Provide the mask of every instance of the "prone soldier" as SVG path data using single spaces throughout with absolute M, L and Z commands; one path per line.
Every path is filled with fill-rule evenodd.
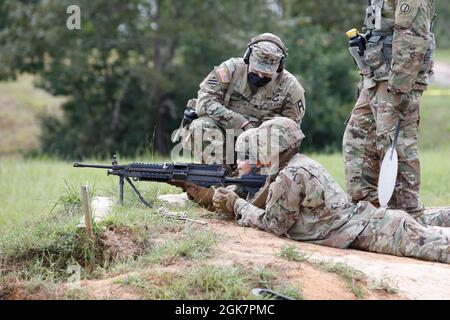
M 269 172 L 276 173 L 268 186 L 265 204 L 259 207 L 241 198 L 229 188 L 219 188 L 214 192 L 213 203 L 217 211 L 230 215 L 240 226 L 259 228 L 291 239 L 339 248 L 351 248 L 393 255 L 450 263 L 450 216 L 448 210 L 440 212 L 440 218 L 433 221 L 441 221 L 443 226 L 429 226 L 421 224 L 405 211 L 374 207 L 369 201 L 353 203 L 323 166 L 298 152 L 302 140 L 304 135 L 293 120 L 282 118 L 276 118 L 263 124 L 257 129 L 252 129 L 242 134 L 238 139 L 236 147 L 242 150 L 241 146 L 257 136 L 257 147 L 250 148 L 250 153 L 258 153 L 249 159 L 257 157 L 259 164 L 270 166 Z M 266 139 L 258 139 L 268 132 L 272 136 L 275 132 L 279 138 L 278 154 L 267 153 Z M 245 175 L 248 165 L 248 159 L 239 163 L 240 172 Z

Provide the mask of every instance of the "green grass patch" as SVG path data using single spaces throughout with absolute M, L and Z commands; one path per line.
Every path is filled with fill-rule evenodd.
M 96 193 L 103 196 L 111 196 L 118 201 L 118 178 L 106 175 L 106 170 L 73 168 L 71 162 L 67 162 L 49 159 L 25 159 L 21 160 L 9 158 L 0 159 L 0 204 L 0 232 L 22 224 L 31 219 L 45 219 L 55 205 L 64 196 L 71 196 L 80 192 L 81 185 L 86 184 L 90 185 L 91 189 L 95 186 Z M 144 197 L 149 200 L 155 200 L 158 195 L 169 193 L 179 193 L 181 189 L 162 183 L 150 183 L 146 182 L 136 184 Z M 139 200 L 128 185 L 125 185 L 125 205 L 129 207 L 134 205 L 141 206 Z M 65 193 L 70 188 L 70 194 Z M 152 160 L 140 159 L 148 162 Z
M 359 299 L 364 297 L 364 289 L 361 284 L 366 282 L 366 278 L 365 274 L 358 270 L 353 268 L 345 263 L 331 261 L 321 261 L 308 259 L 311 257 L 311 254 L 302 253 L 298 251 L 294 245 L 284 245 L 280 250 L 280 256 L 285 259 L 289 261 L 300 262 L 304 262 L 308 263 L 312 265 L 318 266 L 322 269 L 328 272 L 334 273 L 343 279 L 350 291 Z
M 196 228 L 186 228 L 183 232 L 181 238 L 171 239 L 153 248 L 149 255 L 143 258 L 143 260 L 152 263 L 167 265 L 173 264 L 177 258 L 183 258 L 200 260 L 207 257 L 210 249 L 217 241 L 214 234 L 209 230 L 204 228 L 200 229 Z
M 227 267 L 221 267 L 205 265 L 186 272 L 185 274 L 165 273 L 155 274 L 144 276 L 138 276 L 134 275 L 119 281 L 119 284 L 131 286 L 140 290 L 145 299 L 166 299 L 213 300 L 220 299 L 229 300 L 244 299 L 249 297 L 252 288 L 249 276 L 241 269 L 235 266 Z
M 394 295 L 398 293 L 399 291 L 398 283 L 397 283 L 392 279 L 386 276 L 383 277 L 383 278 L 369 282 L 369 289 L 372 290 L 380 290 L 385 292 L 388 294 Z
M 362 285 L 363 283 L 367 282 L 365 274 L 358 270 L 346 264 L 341 262 L 327 261 L 323 261 L 317 262 L 316 260 L 314 263 L 322 268 L 327 271 L 336 274 L 342 278 L 351 292 L 359 299 L 364 298 L 364 289 Z
M 421 151 L 436 150 L 446 150 L 450 153 L 450 96 L 443 96 L 427 94 L 427 91 L 422 98 L 421 113 L 419 142 Z
M 218 300 L 267 299 L 264 297 L 256 297 L 252 295 L 251 290 L 256 287 L 261 286 L 261 277 L 263 273 L 266 280 L 268 276 L 271 283 L 276 276 L 276 272 L 265 270 L 244 268 L 240 266 L 218 266 L 205 264 L 196 266 L 192 268 L 184 274 L 166 272 L 149 274 L 131 275 L 118 281 L 117 284 L 134 287 L 138 289 L 145 299 L 165 299 Z M 303 299 L 300 288 L 291 284 L 289 285 L 276 285 L 273 290 L 296 299 Z
M 439 62 L 443 62 L 450 63 L 450 49 L 437 49 L 435 53 L 435 60 Z
M 280 256 L 285 259 L 291 261 L 299 262 L 303 262 L 307 261 L 310 256 L 310 255 L 298 252 L 297 248 L 293 245 L 286 244 L 281 248 L 280 252 Z

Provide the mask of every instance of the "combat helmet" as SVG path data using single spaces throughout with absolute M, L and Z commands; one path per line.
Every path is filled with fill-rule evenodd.
M 267 73 L 281 73 L 284 68 L 284 62 L 287 56 L 287 48 L 279 37 L 271 33 L 263 33 L 251 39 L 244 56 L 244 63 L 254 65 L 260 71 Z
M 299 148 L 305 136 L 297 123 L 291 119 L 284 117 L 277 117 L 263 123 L 260 127 L 248 130 L 241 134 L 238 138 L 236 144 L 236 151 L 238 152 L 238 156 L 245 154 L 251 159 L 261 162 L 266 163 L 272 162 L 273 158 L 278 156 L 286 150 L 294 150 Z

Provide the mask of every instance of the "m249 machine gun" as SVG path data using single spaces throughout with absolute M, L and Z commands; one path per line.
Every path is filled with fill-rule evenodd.
M 113 156 L 112 165 L 108 165 L 86 164 L 75 162 L 72 167 L 79 168 L 87 168 L 106 169 L 108 175 L 114 175 L 119 177 L 120 204 L 123 204 L 124 186 L 125 181 L 129 184 L 142 203 L 149 207 L 153 206 L 144 199 L 132 181 L 163 182 L 179 186 L 189 182 L 202 187 L 208 188 L 212 186 L 223 187 L 231 185 L 238 185 L 241 192 L 246 192 L 254 196 L 265 183 L 267 176 L 250 173 L 237 178 L 227 176 L 227 172 L 224 166 L 217 164 L 172 163 L 132 163 L 123 165 L 119 165 L 115 156 Z

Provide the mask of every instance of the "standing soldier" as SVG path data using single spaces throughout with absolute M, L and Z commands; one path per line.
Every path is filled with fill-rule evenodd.
M 431 32 L 435 11 L 435 0 L 371 0 L 367 9 L 365 43 L 361 73 L 364 78 L 364 85 L 350 118 L 343 139 L 343 148 L 347 189 L 354 202 L 365 200 L 377 205 L 377 187 L 380 163 L 393 138 L 397 120 L 401 118 L 401 128 L 397 146 L 399 161 L 398 175 L 395 190 L 388 207 L 404 210 L 416 218 L 422 215 L 424 209 L 419 196 L 420 186 L 420 167 L 418 147 L 418 132 L 420 105 L 420 99 L 429 82 L 432 71 L 435 45 L 434 36 Z
M 222 150 L 225 144 L 224 134 L 228 133 L 237 136 L 244 131 L 259 125 L 263 122 L 278 116 L 288 117 L 300 125 L 305 112 L 304 89 L 293 75 L 284 69 L 284 63 L 287 56 L 287 49 L 280 38 L 270 33 L 264 33 L 251 39 L 246 52 L 243 58 L 232 58 L 224 62 L 213 70 L 201 83 L 197 99 L 189 101 L 188 105 L 191 109 L 191 118 L 198 118 L 191 123 L 183 139 L 185 147 L 193 152 L 197 161 L 205 162 L 203 155 L 199 155 L 197 151 L 203 152 L 208 144 L 213 144 L 213 150 Z M 232 138 L 233 144 L 228 151 L 234 152 L 234 142 Z M 215 161 L 226 163 L 224 158 Z

